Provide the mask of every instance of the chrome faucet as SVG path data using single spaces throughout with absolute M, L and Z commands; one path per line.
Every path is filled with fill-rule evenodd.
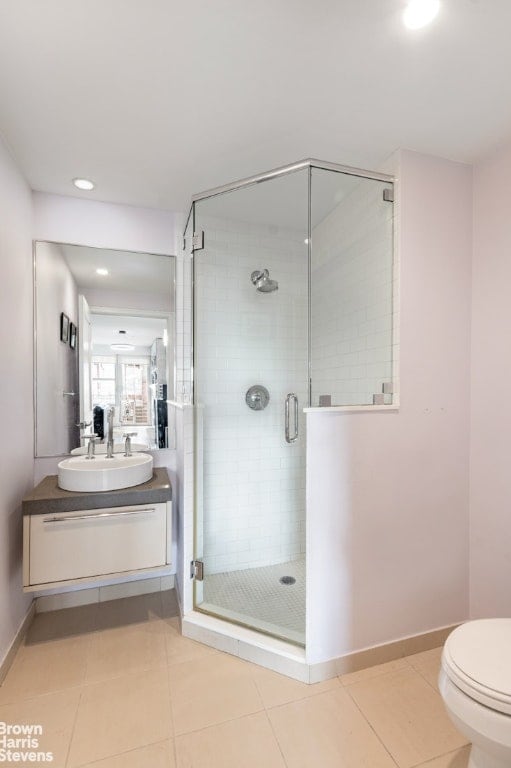
M 115 409 L 114 406 L 110 406 L 107 410 L 107 443 L 106 458 L 113 458 L 114 451 L 113 428 L 113 421 Z

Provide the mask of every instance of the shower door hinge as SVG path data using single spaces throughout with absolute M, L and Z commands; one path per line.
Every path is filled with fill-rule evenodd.
M 195 250 L 200 250 L 204 248 L 204 231 L 193 232 L 192 243 L 192 248 L 195 252 Z
M 190 578 L 199 581 L 203 581 L 204 577 L 204 565 L 202 561 L 198 560 L 195 560 L 190 562 Z
M 383 200 L 387 202 L 394 202 L 394 192 L 393 188 L 387 188 L 383 190 Z

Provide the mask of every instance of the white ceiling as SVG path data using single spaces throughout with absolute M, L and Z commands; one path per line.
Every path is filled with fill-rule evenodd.
M 217 0 L 213 3 L 201 0 L 0 0 L 0 129 L 34 190 L 184 211 L 193 193 L 308 156 L 374 169 L 398 146 L 470 162 L 511 134 L 511 0 L 442 0 L 441 13 L 430 27 L 412 33 L 404 28 L 400 18 L 405 0 Z M 90 195 L 73 190 L 70 178 L 83 175 L 96 181 L 97 189 Z
M 171 290 L 174 273 L 174 258 L 166 256 L 65 244 L 61 244 L 62 251 L 79 290 L 88 289 L 101 289 L 109 291 L 128 291 L 146 293 L 167 293 Z M 108 276 L 102 276 L 95 272 L 99 268 L 108 269 Z
M 94 346 L 121 343 L 131 344 L 137 347 L 150 347 L 156 338 L 163 338 L 163 332 L 167 325 L 166 320 L 162 318 L 154 318 L 137 316 L 117 315 L 91 314 L 92 333 Z M 125 330 L 126 334 L 120 334 L 119 330 Z

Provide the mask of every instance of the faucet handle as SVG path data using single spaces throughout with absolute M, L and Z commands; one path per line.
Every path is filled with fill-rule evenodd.
M 75 424 L 75 426 L 81 429 L 84 429 L 92 425 L 92 421 L 80 421 L 80 422 Z
M 87 454 L 86 459 L 90 460 L 95 458 L 95 444 L 98 439 L 98 435 L 93 433 L 92 434 L 84 435 L 84 439 L 88 439 L 89 441 L 88 450 Z
M 129 457 L 132 455 L 131 450 L 131 439 L 132 437 L 137 435 L 137 432 L 127 432 L 129 433 L 124 433 L 123 437 L 125 440 L 125 451 L 124 455 L 125 457 Z

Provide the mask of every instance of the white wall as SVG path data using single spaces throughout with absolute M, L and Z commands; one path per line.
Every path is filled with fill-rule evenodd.
M 2 409 L 2 438 L 0 447 L 0 665 L 30 605 L 30 599 L 23 594 L 21 573 L 22 557 L 21 524 L 21 499 L 32 487 L 33 470 L 32 341 L 32 211 L 30 190 L 0 138 L 0 261 L 1 269 L 0 292 L 0 386 Z
M 195 558 L 194 542 L 195 537 L 194 496 L 194 419 L 193 406 L 187 405 L 171 407 L 175 412 L 174 417 L 176 425 L 177 489 L 177 511 L 175 520 L 177 537 L 176 588 L 181 604 L 183 613 L 187 613 L 193 609 L 193 582 L 190 577 L 190 562 Z
M 36 453 L 42 456 L 55 455 L 68 453 L 76 446 L 79 432 L 75 425 L 79 419 L 78 398 L 63 395 L 64 392 L 76 392 L 78 388 L 78 350 L 71 349 L 69 342 L 63 343 L 60 338 L 60 316 L 63 311 L 74 325 L 78 327 L 78 293 L 76 284 L 59 245 L 54 243 L 40 243 L 37 248 L 36 279 L 36 311 L 37 347 L 36 376 L 38 384 L 37 390 Z
M 38 192 L 34 192 L 34 239 L 45 240 L 98 247 L 173 255 L 175 249 L 176 215 L 169 211 L 114 204 Z
M 401 409 L 396 413 L 308 413 L 307 485 L 308 503 L 307 544 L 308 569 L 307 614 L 307 654 L 310 662 L 320 662 L 356 650 L 441 627 L 468 618 L 468 535 L 470 324 L 472 207 L 470 167 L 405 151 L 400 154 L 399 180 L 400 184 L 401 330 L 400 344 Z
M 471 616 L 475 618 L 491 616 L 511 616 L 511 411 L 510 407 L 511 361 L 509 346 L 511 331 L 511 140 L 474 167 L 474 250 L 473 273 L 471 453 L 470 521 L 471 603 Z

